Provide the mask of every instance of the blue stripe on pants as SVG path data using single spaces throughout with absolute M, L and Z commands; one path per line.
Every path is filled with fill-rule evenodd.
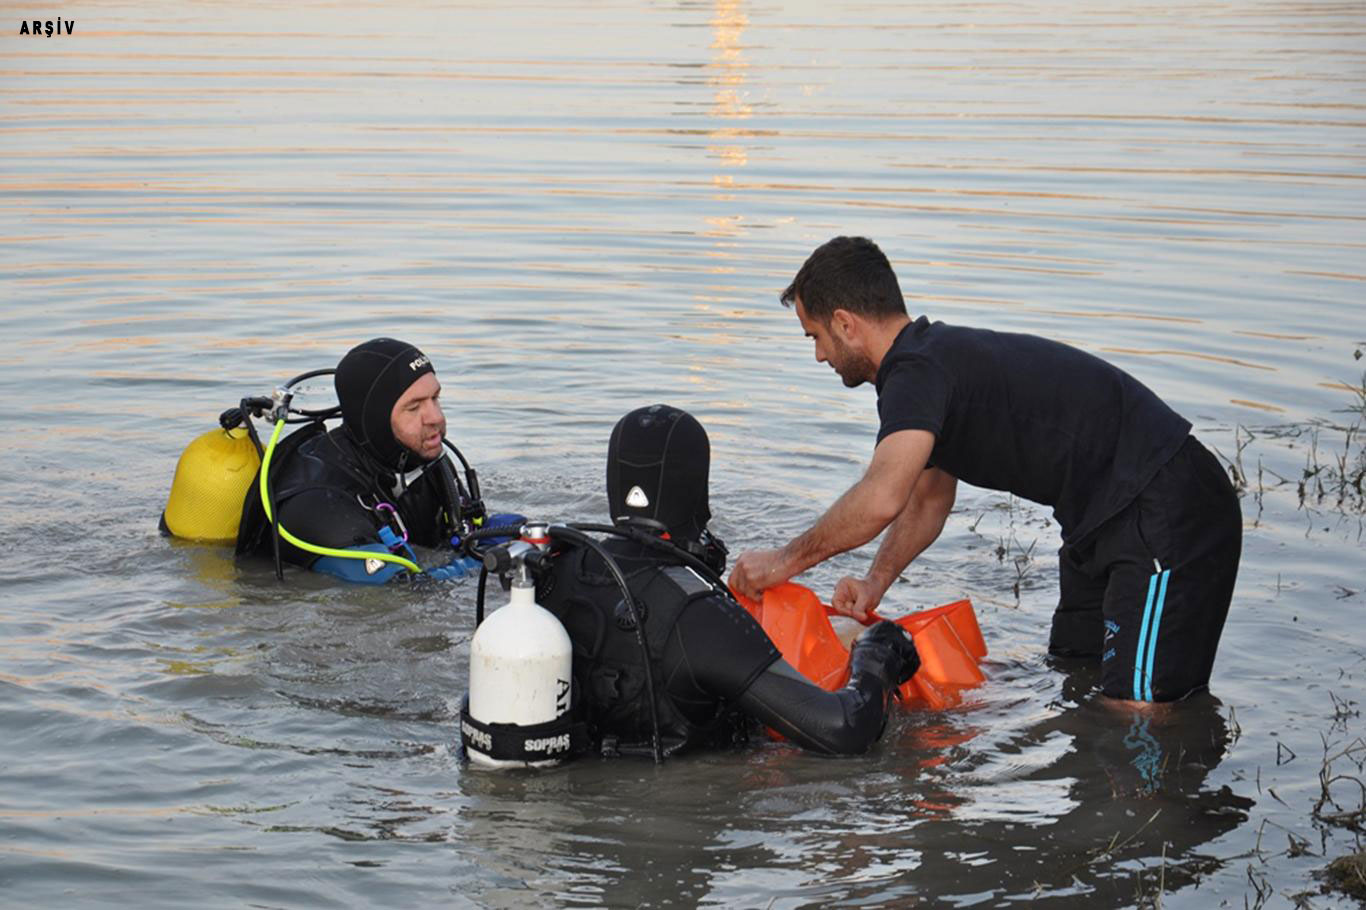
M 1133 696 L 1134 700 L 1143 700 L 1143 687 L 1142 672 L 1149 626 L 1158 577 L 1156 573 L 1151 576 L 1135 656 L 1134 669 Z
M 1161 583 L 1153 618 L 1151 633 L 1148 642 L 1148 646 L 1145 671 L 1146 685 L 1145 695 L 1147 701 L 1153 701 L 1152 684 L 1156 643 L 1168 586 L 1170 570 L 1165 570 L 1161 576 Z

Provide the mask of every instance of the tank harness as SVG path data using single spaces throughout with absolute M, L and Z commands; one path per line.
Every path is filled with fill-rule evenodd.
M 618 525 L 582 523 L 549 525 L 528 522 L 519 541 L 479 551 L 477 541 L 494 536 L 497 529 L 477 530 L 469 536 L 473 552 L 484 554 L 476 598 L 476 630 L 471 659 L 471 691 L 484 682 L 474 679 L 477 643 L 484 624 L 488 574 L 493 573 L 516 590 L 508 576 L 524 571 L 548 577 L 552 560 L 565 557 L 551 548 L 554 544 L 597 555 L 604 567 L 603 585 L 615 584 L 622 598 L 603 619 L 617 632 L 608 648 L 598 648 L 599 666 L 607 669 L 594 678 L 616 687 L 615 709 L 614 720 L 624 720 L 637 735 L 615 745 L 617 751 L 650 754 L 656 763 L 683 744 L 700 729 L 662 701 L 658 689 L 658 659 L 675 615 L 692 599 L 724 588 L 714 570 L 705 562 L 651 531 L 628 522 Z M 587 725 L 576 716 L 587 712 L 576 689 L 572 704 L 563 715 L 533 728 L 475 716 L 468 693 L 461 715 L 463 749 L 491 758 L 509 761 L 525 761 L 527 741 L 539 746 L 547 737 L 565 745 L 560 758 L 585 750 L 592 738 Z M 689 581 L 664 573 L 659 593 L 641 586 L 638 594 L 615 556 L 590 534 L 609 535 L 633 541 L 668 555 L 674 565 L 694 570 Z M 661 602 L 644 609 L 640 594 L 663 595 Z

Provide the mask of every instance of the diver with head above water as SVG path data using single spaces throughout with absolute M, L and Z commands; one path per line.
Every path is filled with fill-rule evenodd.
M 461 577 L 472 564 L 459 553 L 448 565 L 422 570 L 411 546 L 452 548 L 474 529 L 495 524 L 520 525 L 521 515 L 486 516 L 475 472 L 445 436 L 446 422 L 439 401 L 441 387 L 430 359 L 413 345 L 390 338 L 375 338 L 351 349 L 334 370 L 313 370 L 287 382 L 270 398 L 249 398 L 220 417 L 223 430 L 205 434 L 183 454 L 161 526 L 169 533 L 190 539 L 219 540 L 235 535 L 237 554 L 273 555 L 279 573 L 282 560 L 353 582 L 380 584 L 405 571 L 442 578 Z M 333 373 L 338 406 L 314 412 L 293 407 L 295 389 L 306 380 Z M 268 444 L 262 446 L 250 419 L 268 413 L 275 427 Z M 449 448 L 464 468 L 465 483 L 457 475 L 445 448 Z M 281 441 L 280 436 L 286 423 L 305 424 Z M 324 421 L 339 416 L 343 423 L 330 431 Z
M 446 452 L 446 422 L 439 400 L 441 389 L 432 361 L 415 346 L 391 338 L 376 338 L 355 347 L 340 360 L 333 376 L 343 424 L 329 431 L 315 421 L 291 436 L 277 453 L 268 480 L 280 526 L 292 533 L 278 547 L 284 560 L 353 582 L 383 583 L 408 568 L 401 561 L 384 558 L 388 553 L 416 561 L 410 546 L 441 547 L 487 520 L 475 474 L 466 464 L 468 487 L 460 481 Z M 264 497 L 247 496 L 237 544 L 238 554 L 273 552 L 276 518 L 266 514 Z M 459 560 L 447 567 L 446 576 L 464 574 Z M 521 516 L 497 516 L 498 522 L 520 522 Z
M 606 475 L 613 525 L 553 526 L 534 536 L 540 540 L 533 605 L 531 582 L 524 578 L 522 599 L 528 611 L 547 610 L 562 626 L 572 650 L 573 707 L 564 717 L 576 723 L 572 749 L 567 726 L 519 727 L 508 723 L 488 694 L 520 691 L 510 675 L 496 678 L 498 662 L 487 658 L 478 629 L 471 650 L 470 701 L 462 715 L 462 740 L 472 759 L 481 764 L 532 763 L 526 749 L 556 745 L 559 758 L 579 749 L 660 758 L 690 748 L 731 745 L 758 722 L 808 750 L 831 755 L 863 753 L 881 736 L 892 691 L 916 672 L 920 661 L 911 638 L 891 621 L 873 625 L 853 646 L 848 685 L 830 693 L 794 670 L 752 616 L 736 602 L 720 579 L 728 550 L 708 529 L 709 439 L 699 422 L 686 412 L 663 404 L 631 411 L 617 423 L 611 435 Z M 529 625 L 504 623 L 509 644 L 525 653 Z M 487 627 L 518 603 L 515 582 L 513 603 L 491 615 Z M 560 680 L 561 710 L 565 710 L 567 681 Z M 585 530 L 608 535 L 602 543 L 588 537 Z M 507 566 L 490 557 L 485 565 Z

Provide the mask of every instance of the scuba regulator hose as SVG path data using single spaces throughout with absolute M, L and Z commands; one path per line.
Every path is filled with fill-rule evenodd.
M 420 574 L 424 571 L 417 563 L 396 554 L 379 551 L 358 551 L 324 547 L 304 541 L 292 534 L 280 524 L 276 510 L 272 508 L 272 498 L 268 489 L 268 475 L 273 454 L 286 421 L 284 417 L 280 415 L 265 450 L 259 474 L 259 490 L 266 517 L 271 521 L 276 532 L 276 541 L 282 538 L 299 549 L 318 555 L 349 559 L 372 559 L 397 564 L 415 574 Z M 279 565 L 277 556 L 277 570 Z
M 523 525 L 522 524 L 493 526 L 479 528 L 464 537 L 461 544 L 469 555 L 479 561 L 481 566 L 476 597 L 476 628 L 483 622 L 485 615 L 485 601 L 489 571 L 484 562 L 484 556 L 489 551 L 480 549 L 476 545 L 479 540 L 490 538 L 520 537 Z
M 730 596 L 729 589 L 725 582 L 713 567 L 692 553 L 684 549 L 672 540 L 660 536 L 659 531 L 637 524 L 638 519 L 627 519 L 624 524 L 616 525 L 585 523 L 572 523 L 569 527 L 576 530 L 614 535 L 666 553 L 675 558 L 713 584 L 720 592 Z

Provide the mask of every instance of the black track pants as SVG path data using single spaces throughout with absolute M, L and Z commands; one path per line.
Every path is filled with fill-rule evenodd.
M 1220 463 L 1191 436 L 1132 503 L 1076 546 L 1066 545 L 1060 550 L 1060 602 L 1053 621 L 1049 652 L 1064 657 L 1100 657 L 1102 667 L 1102 690 L 1109 697 L 1146 701 L 1173 701 L 1207 686 L 1235 582 L 1241 550 L 1242 517 L 1239 500 Z

